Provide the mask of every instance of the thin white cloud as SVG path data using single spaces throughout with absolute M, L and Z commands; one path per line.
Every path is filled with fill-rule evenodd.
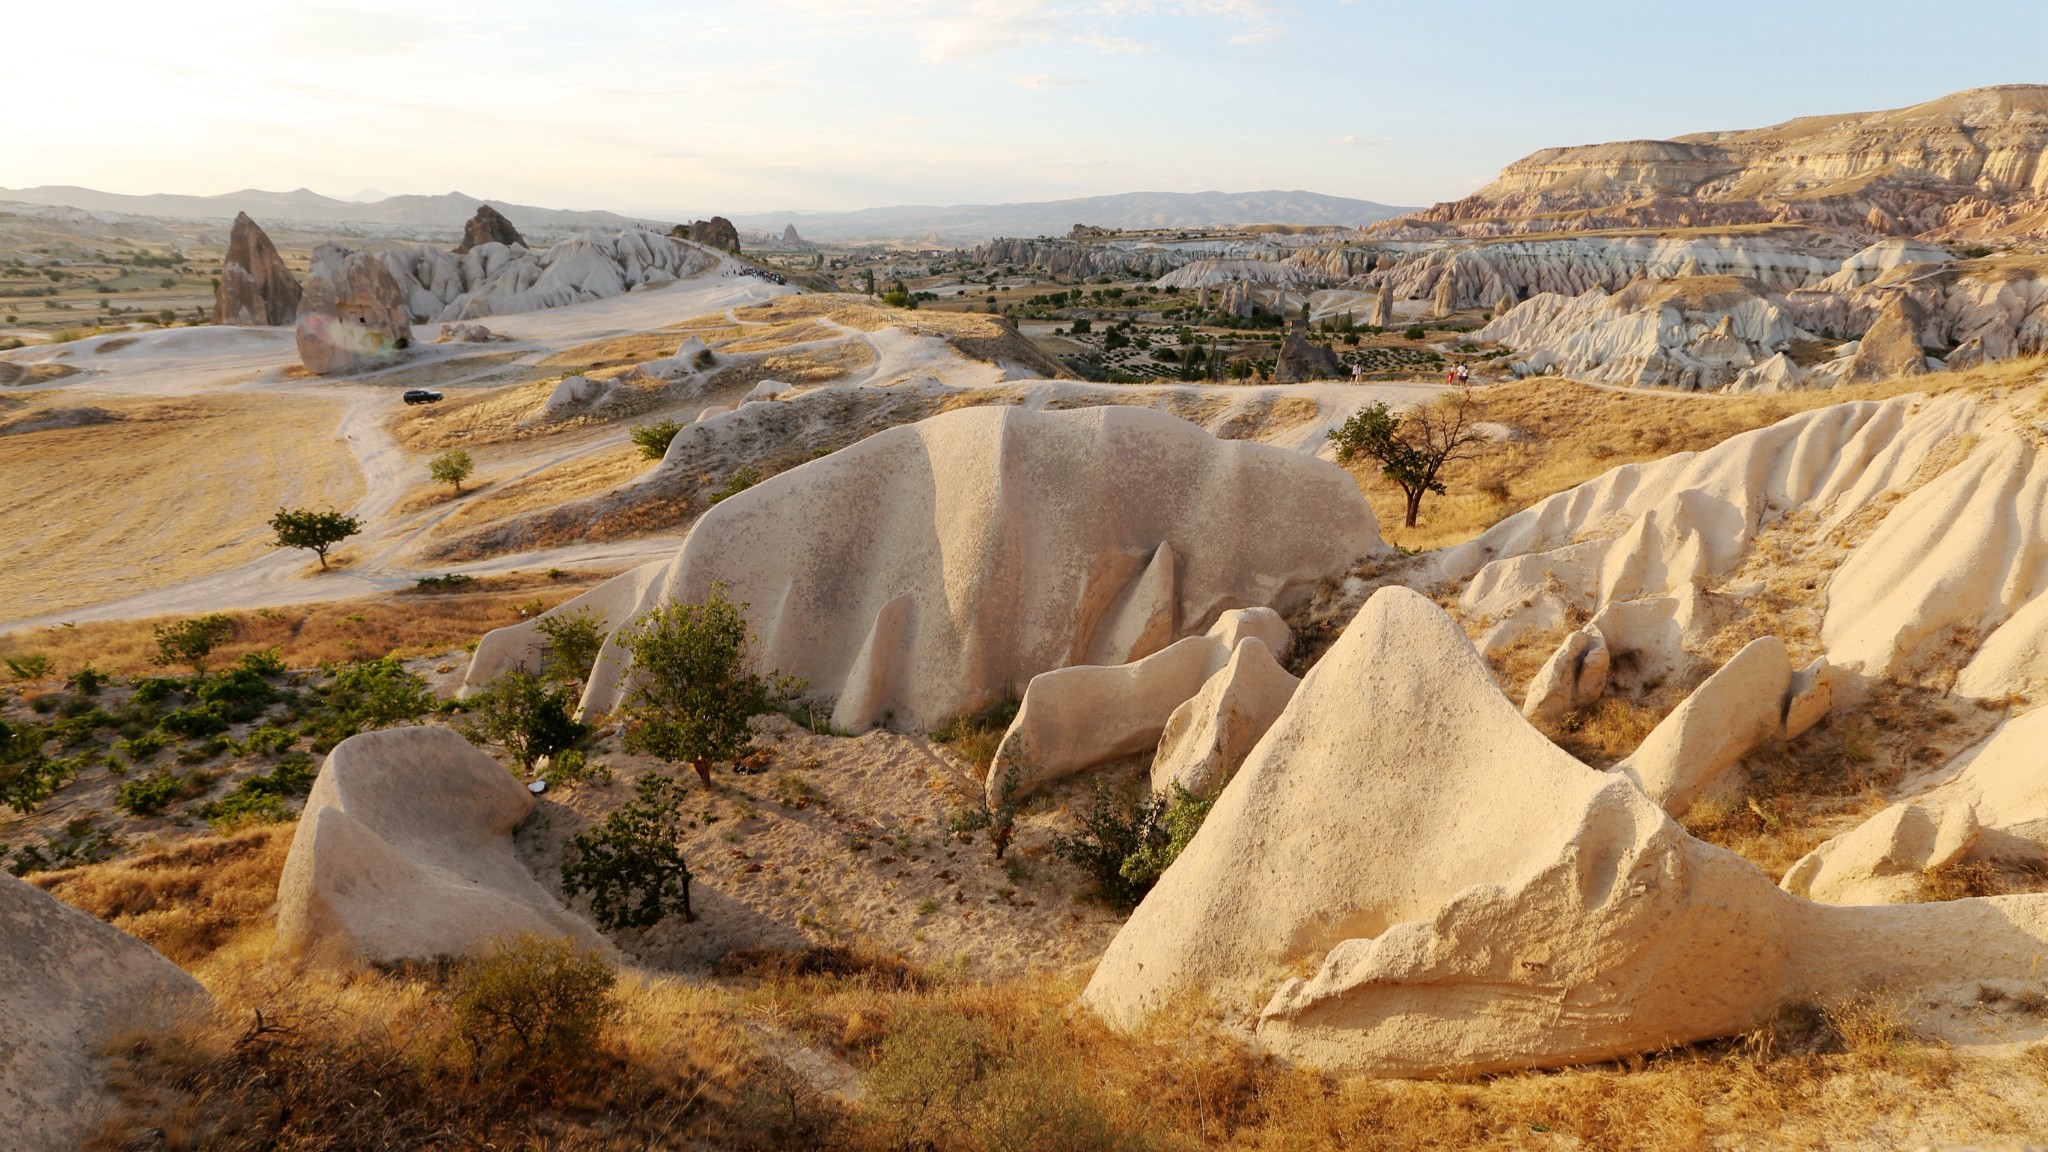
M 1355 133 L 1348 133 L 1331 139 L 1333 144 L 1343 146 L 1369 146 L 1386 144 L 1394 142 L 1394 136 L 1362 137 Z
M 919 44 L 919 56 L 933 63 L 971 59 L 1022 47 L 1066 44 L 1111 54 L 1136 54 L 1157 51 L 1158 44 L 1138 33 L 1147 22 L 1201 17 L 1249 27 L 1229 39 L 1234 43 L 1258 43 L 1277 37 L 1285 11 L 1270 0 L 966 0 L 784 0 L 785 6 L 806 11 L 812 20 L 845 21 L 907 31 Z

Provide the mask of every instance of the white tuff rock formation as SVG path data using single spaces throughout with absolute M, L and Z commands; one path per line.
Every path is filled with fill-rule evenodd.
M 1933 998 L 1969 995 L 1978 980 L 2028 976 L 2048 943 L 2048 897 L 2020 897 L 1879 909 L 1815 906 L 1781 891 L 1748 861 L 1692 838 L 1624 778 L 1583 767 L 1534 731 L 1496 689 L 1487 666 L 1441 609 L 1405 588 L 1377 592 L 1312 672 L 1217 802 L 1200 831 L 1112 942 L 1082 997 L 1086 1005 L 1126 1028 L 1185 993 L 1207 994 L 1220 1011 L 1249 1020 L 1262 1047 L 1323 1070 L 1423 1076 L 1581 1063 L 1738 1032 L 1759 1025 L 1788 1000 L 1828 1000 L 1876 986 Z
M 593 948 L 607 947 L 595 931 L 541 888 L 515 854 L 510 832 L 534 806 L 533 797 L 503 768 L 449 727 L 427 726 L 381 730 L 351 737 L 333 748 L 304 806 L 279 885 L 277 938 L 280 949 L 338 962 L 424 960 L 473 953 L 499 936 L 535 935 L 562 937 Z
M 146 944 L 12 876 L 0 875 L 0 1134 L 0 1145 L 27 1150 L 76 1148 L 101 1099 L 99 1087 L 104 1074 L 99 1045 L 119 1031 L 211 1009 L 212 997 L 190 976 Z
M 1219 440 L 1192 424 L 1153 410 L 1108 406 L 1055 413 L 996 406 L 961 410 L 890 430 L 771 478 L 713 507 L 698 520 L 674 559 L 628 573 L 553 611 L 593 610 L 609 629 L 620 629 L 658 602 L 704 600 L 715 582 L 748 607 L 757 664 L 802 677 L 816 696 L 835 698 L 834 724 L 861 731 L 891 716 L 896 725 L 921 727 L 988 706 L 1042 672 L 1114 656 L 1104 637 L 1130 635 L 1128 623 L 1155 613 L 1139 606 L 1167 581 L 1153 566 L 1162 552 L 1171 557 L 1171 595 L 1157 606 L 1164 638 L 1199 635 L 1230 608 L 1288 605 L 1322 580 L 1383 549 L 1372 514 L 1351 477 L 1336 466 L 1294 451 L 1251 442 Z M 479 646 L 464 683 L 471 689 L 541 651 L 543 640 L 531 622 L 491 632 Z M 581 702 L 584 715 L 604 715 L 621 701 L 629 683 L 627 656 L 615 638 L 607 643 Z
M 715 266 L 718 257 L 700 246 L 643 229 L 634 228 L 615 233 L 587 232 L 538 252 L 520 246 L 486 241 L 459 255 L 426 245 L 386 252 L 382 261 L 404 291 L 405 304 L 414 319 L 422 323 L 455 321 L 556 307 L 613 297 L 635 289 L 659 286 L 703 273 Z

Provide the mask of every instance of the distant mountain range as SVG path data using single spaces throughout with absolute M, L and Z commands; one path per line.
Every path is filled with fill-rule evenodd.
M 1116 229 L 1177 228 L 1262 224 L 1362 226 L 1408 213 L 1415 209 L 1297 190 L 1244 192 L 1139 192 L 1042 202 L 940 206 L 906 205 L 845 212 L 740 213 L 731 217 L 740 228 L 778 232 L 792 222 L 806 239 L 827 241 L 892 240 L 927 238 L 947 243 L 974 243 L 996 237 L 1065 236 L 1076 223 Z
M 739 228 L 778 234 L 792 222 L 806 239 L 829 241 L 925 241 L 966 245 L 1001 236 L 1063 236 L 1077 223 L 1117 229 L 1178 228 L 1256 224 L 1362 226 L 1405 214 L 1413 209 L 1298 190 L 1237 193 L 1140 192 L 1043 202 L 940 206 L 894 206 L 843 212 L 749 212 L 729 216 Z M 435 195 L 401 195 L 372 200 L 339 199 L 302 189 L 282 193 L 252 189 L 212 196 L 166 194 L 128 195 L 72 186 L 43 186 L 0 190 L 0 200 L 139 216 L 225 221 L 244 211 L 261 223 L 381 225 L 459 229 L 484 200 L 458 192 Z M 520 228 L 618 228 L 634 222 L 662 227 L 706 214 L 666 213 L 632 216 L 605 211 L 570 211 L 488 200 Z
M 206 220 L 228 220 L 245 211 L 260 223 L 291 222 L 301 224 L 373 224 L 460 229 L 483 200 L 458 192 L 436 195 L 399 195 L 366 202 L 328 197 L 303 188 L 283 193 L 250 189 L 214 196 L 165 194 L 127 195 L 71 186 L 44 186 L 21 189 L 0 188 L 0 200 L 145 216 Z M 568 229 L 592 227 L 619 228 L 633 222 L 667 226 L 669 222 L 642 220 L 606 211 L 573 211 L 533 207 L 494 199 L 490 203 L 521 227 Z

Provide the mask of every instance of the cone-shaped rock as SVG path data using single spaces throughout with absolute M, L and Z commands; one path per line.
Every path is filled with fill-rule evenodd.
M 526 241 L 509 219 L 487 204 L 480 204 L 471 219 L 465 223 L 462 243 L 453 251 L 457 254 L 466 254 L 474 248 L 487 243 L 499 243 L 508 247 L 515 246 L 528 247 Z
M 301 301 L 301 286 L 285 265 L 268 235 L 245 213 L 238 213 L 233 223 L 221 273 L 212 320 L 214 324 L 278 326 L 294 323 Z

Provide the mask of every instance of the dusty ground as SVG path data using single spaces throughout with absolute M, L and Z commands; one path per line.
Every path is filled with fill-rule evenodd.
M 348 446 L 337 436 L 343 404 L 307 398 L 237 397 L 151 402 L 108 400 L 96 405 L 116 418 L 116 422 L 19 434 L 0 440 L 0 537 L 10 541 L 10 560 L 0 571 L 0 611 L 10 618 L 39 616 L 119 597 L 142 587 L 167 585 L 231 570 L 271 552 L 266 522 L 279 506 L 350 507 L 365 489 Z

